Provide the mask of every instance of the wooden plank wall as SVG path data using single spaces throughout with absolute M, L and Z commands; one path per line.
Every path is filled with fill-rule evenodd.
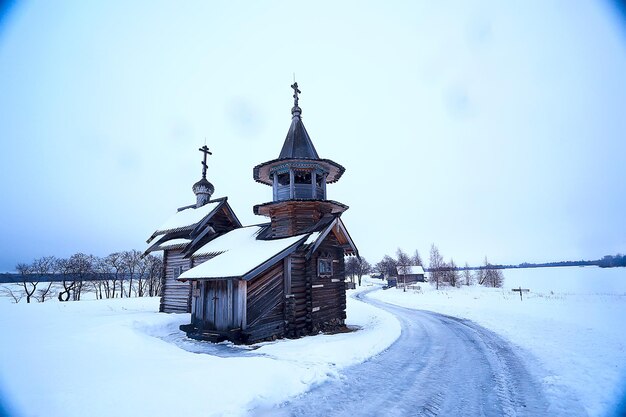
M 176 267 L 182 266 L 184 271 L 189 269 L 191 265 L 189 259 L 184 259 L 182 255 L 182 250 L 164 250 L 164 266 L 165 272 L 163 282 L 163 293 L 160 302 L 160 311 L 168 313 L 187 313 L 191 311 L 191 299 L 190 295 L 191 287 L 189 282 L 179 282 L 174 275 Z
M 247 338 L 247 342 L 252 342 L 268 338 L 275 336 L 279 337 L 283 336 L 285 328 L 284 315 L 283 264 L 284 263 L 280 262 L 272 268 L 263 274 L 255 278 L 247 283 L 247 297 L 246 306 L 247 326 L 245 332 Z
M 317 223 L 319 220 L 328 209 L 325 209 L 321 203 L 317 202 L 305 202 L 299 201 L 291 204 L 286 203 L 277 208 L 271 209 L 271 225 L 273 235 L 277 237 L 292 236 L 302 232 Z
M 287 332 L 287 337 L 299 337 L 309 333 L 311 329 L 312 321 L 311 311 L 312 307 L 311 300 L 311 281 L 306 272 L 306 253 L 301 250 L 291 255 L 291 294 L 294 299 L 289 301 L 289 310 L 286 310 L 286 317 L 288 321 Z
M 346 300 L 345 277 L 345 269 L 343 251 L 339 246 L 339 243 L 333 233 L 330 233 L 316 251 L 307 263 L 307 276 L 311 277 L 311 303 L 312 329 L 313 333 L 323 330 L 331 329 L 344 325 L 346 316 Z M 331 255 L 333 262 L 333 274 L 329 276 L 317 276 L 317 264 L 318 258 L 323 254 Z

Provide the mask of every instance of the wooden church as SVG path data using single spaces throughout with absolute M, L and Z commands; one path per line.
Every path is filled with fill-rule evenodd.
M 180 327 L 189 337 L 214 341 L 229 340 L 239 343 L 249 343 L 281 337 L 298 337 L 323 331 L 333 331 L 345 327 L 346 289 L 345 285 L 344 256 L 359 254 L 340 216 L 349 207 L 327 198 L 326 186 L 339 180 L 345 169 L 334 161 L 320 158 L 302 122 L 298 85 L 294 82 L 294 104 L 291 125 L 278 158 L 253 167 L 253 177 L 258 182 L 273 187 L 273 201 L 254 206 L 254 213 L 269 218 L 269 222 L 243 228 L 225 198 L 211 199 L 214 188 L 206 179 L 206 156 L 211 153 L 204 146 L 203 177 L 193 188 L 198 200 L 195 205 L 183 207 L 151 236 L 147 243 L 154 242 L 145 253 L 163 249 L 165 273 L 161 312 L 191 312 L 191 323 Z

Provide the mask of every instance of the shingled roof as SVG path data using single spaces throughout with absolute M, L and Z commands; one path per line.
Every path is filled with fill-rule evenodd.
M 320 159 L 313 144 L 300 117 L 299 112 L 295 112 L 289 130 L 278 159 Z

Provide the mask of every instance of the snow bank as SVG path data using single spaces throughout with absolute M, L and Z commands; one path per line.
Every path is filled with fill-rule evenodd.
M 312 385 L 337 376 L 338 369 L 364 360 L 388 347 L 400 335 L 400 326 L 394 317 L 353 299 L 348 300 L 348 325 L 362 328 L 355 332 L 330 336 L 325 335 L 261 344 L 256 350 L 222 343 L 217 346 L 204 342 L 191 341 L 181 336 L 178 325 L 189 322 L 189 314 L 158 314 L 158 298 L 136 298 L 132 299 L 70 302 L 66 303 L 18 304 L 0 303 L 1 329 L 4 341 L 0 346 L 0 395 L 19 416 L 136 416 L 140 415 L 163 416 L 242 416 L 250 409 L 282 402 L 307 390 Z M 217 354 L 198 354 L 203 349 Z
M 477 287 L 447 288 L 437 291 L 429 284 L 421 285 L 422 291 L 403 291 L 395 289 L 375 292 L 369 297 L 401 306 L 432 311 L 470 319 L 500 334 L 519 346 L 532 363 L 538 360 L 540 368 L 534 370 L 540 379 L 555 408 L 576 400 L 593 416 L 603 415 L 614 408 L 625 388 L 626 374 L 626 269 L 603 270 L 599 268 L 545 268 L 540 269 L 505 271 L 505 288 L 499 289 Z M 510 289 L 520 286 L 532 289 L 522 300 Z

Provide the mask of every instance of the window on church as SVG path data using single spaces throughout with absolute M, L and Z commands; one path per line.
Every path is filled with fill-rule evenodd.
M 319 188 L 320 187 L 322 186 L 323 174 L 317 174 L 316 179 L 316 184 Z
M 294 182 L 297 184 L 311 184 L 311 172 L 305 171 L 295 171 L 294 176 Z
M 290 178 L 289 173 L 280 173 L 282 174 L 278 174 L 278 184 L 281 185 L 289 185 Z
M 173 274 L 175 279 L 179 277 L 182 273 L 183 271 L 183 267 L 181 266 L 176 266 L 172 269 L 174 270 L 174 274 Z
M 332 271 L 332 259 L 330 258 L 324 258 L 320 257 L 319 259 L 318 257 L 318 276 L 331 276 L 333 272 Z

